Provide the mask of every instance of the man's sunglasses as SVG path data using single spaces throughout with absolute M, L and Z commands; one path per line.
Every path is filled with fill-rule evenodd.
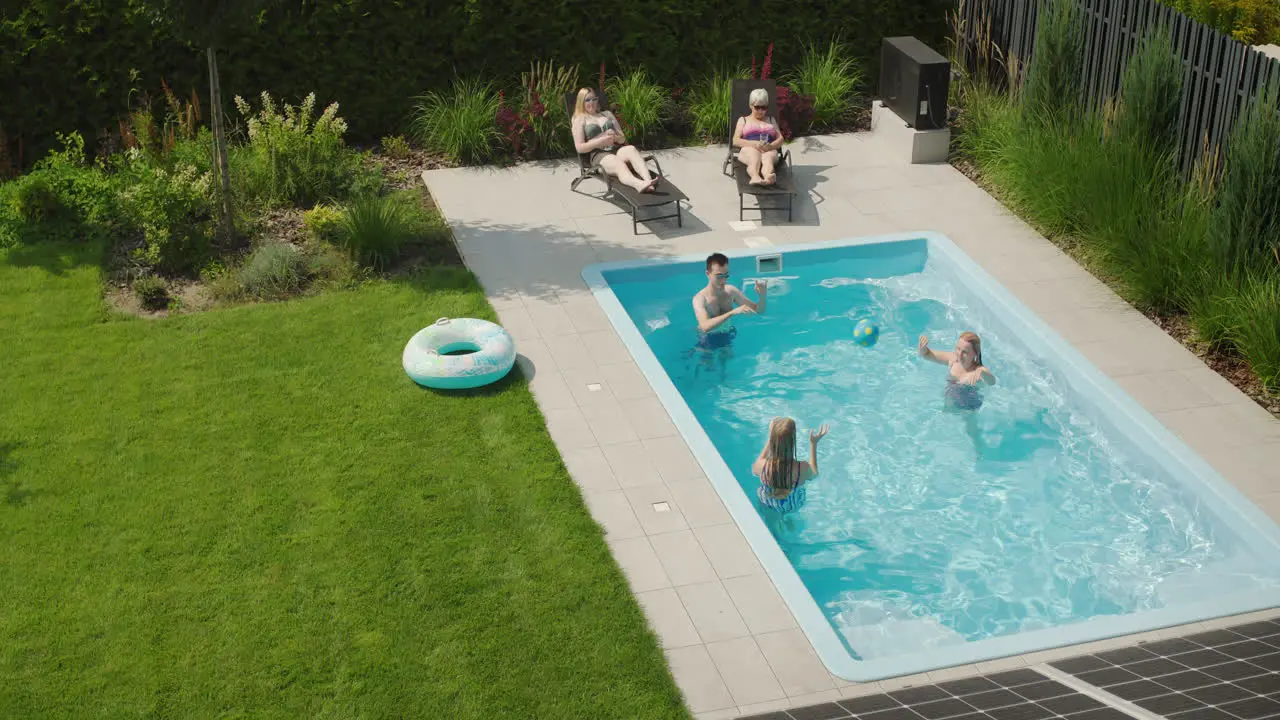
M 723 272 L 721 273 L 714 273 L 714 276 L 721 279 L 726 279 L 730 277 L 730 272 Z

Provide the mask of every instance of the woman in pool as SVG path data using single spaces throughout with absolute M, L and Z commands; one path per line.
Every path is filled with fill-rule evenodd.
M 948 383 L 945 393 L 946 403 L 949 408 L 964 410 L 976 410 L 982 405 L 982 399 L 978 389 L 978 384 L 995 385 L 996 377 L 982 364 L 981 341 L 978 335 L 972 332 L 964 332 L 959 336 L 954 351 L 937 351 L 929 348 L 927 336 L 921 335 L 919 339 L 918 352 L 921 357 L 937 363 L 947 365 L 949 370 Z
M 796 428 L 794 419 L 776 416 L 770 423 L 768 440 L 752 467 L 752 472 L 762 480 L 757 495 L 762 505 L 783 513 L 796 511 L 803 505 L 805 498 L 804 484 L 818 474 L 816 451 L 817 443 L 828 433 L 828 426 L 824 424 L 816 430 L 810 432 L 809 461 L 797 460 L 795 456 Z
M 658 176 L 651 174 L 638 150 L 632 145 L 627 144 L 619 123 L 610 111 L 601 108 L 598 94 L 594 89 L 583 88 L 578 91 L 571 127 L 577 153 L 590 154 L 593 167 L 597 167 L 640 192 L 652 192 L 659 180 Z
M 751 114 L 738 119 L 732 141 L 734 147 L 738 148 L 737 160 L 745 165 L 750 178 L 749 183 L 755 185 L 772 185 L 777 181 L 774 168 L 783 138 L 776 121 L 767 114 L 770 100 L 769 94 L 764 88 L 757 88 L 749 94 Z

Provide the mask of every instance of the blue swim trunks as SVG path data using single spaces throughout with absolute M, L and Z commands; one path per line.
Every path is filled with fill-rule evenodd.
M 757 496 L 763 506 L 784 513 L 798 511 L 804 504 L 806 497 L 806 491 L 803 485 L 795 488 L 784 498 L 776 498 L 771 495 L 768 487 L 762 484 L 758 488 Z
M 733 327 L 726 331 L 714 331 L 702 334 L 699 339 L 697 347 L 703 350 L 714 350 L 730 346 L 737 333 L 736 327 Z
M 947 404 L 952 407 L 963 410 L 976 410 L 980 408 L 983 402 L 980 391 L 976 385 L 948 383 L 945 393 L 945 399 Z

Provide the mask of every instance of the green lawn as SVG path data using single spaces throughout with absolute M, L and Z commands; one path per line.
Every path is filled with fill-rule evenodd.
M 658 646 L 562 463 L 518 371 L 488 392 L 448 396 L 417 388 L 400 369 L 400 352 L 411 333 L 441 316 L 493 316 L 469 274 L 435 269 L 412 280 L 277 304 L 250 306 L 154 321 L 112 318 L 103 309 L 94 252 L 40 249 L 0 252 L 0 717 L 687 718 Z

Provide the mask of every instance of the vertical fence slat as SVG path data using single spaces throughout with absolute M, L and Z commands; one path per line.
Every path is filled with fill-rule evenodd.
M 1226 37 L 1220 33 L 1214 32 L 1207 33 L 1212 38 L 1211 43 L 1210 63 L 1206 73 L 1205 94 L 1203 100 L 1202 110 L 1204 118 L 1205 133 L 1211 146 L 1216 144 L 1219 130 L 1215 105 L 1216 93 L 1219 83 L 1219 76 L 1225 66 L 1225 55 L 1227 51 Z
M 1109 95 L 1114 96 L 1118 94 L 1121 83 L 1122 74 L 1127 60 L 1131 53 L 1130 26 L 1135 13 L 1135 9 L 1139 0 L 1125 0 L 1125 10 L 1117 20 L 1118 40 L 1116 61 L 1110 81 L 1110 88 Z
M 1194 128 L 1191 121 L 1190 103 L 1191 91 L 1194 80 L 1194 64 L 1190 61 L 1191 27 L 1189 19 L 1179 12 L 1174 18 L 1175 38 L 1175 50 L 1184 65 L 1182 93 L 1180 93 L 1178 122 L 1180 143 L 1180 170 L 1187 173 L 1190 169 L 1190 158 L 1194 157 Z
M 1110 95 L 1110 77 L 1118 52 L 1117 39 L 1117 11 L 1122 9 L 1123 0 L 1111 0 L 1108 12 L 1102 20 L 1105 35 L 1104 46 L 1105 47 L 1098 84 L 1098 94 L 1100 99 Z
M 1212 145 L 1218 147 L 1228 135 L 1235 119 L 1234 106 L 1246 52 L 1253 51 L 1234 39 L 1229 39 L 1227 42 L 1229 49 L 1226 59 L 1226 64 L 1219 76 L 1219 84 L 1216 105 L 1215 133 L 1211 141 Z
M 1195 153 L 1202 143 L 1204 130 L 1203 117 L 1201 110 L 1201 102 L 1203 90 L 1203 79 L 1205 67 L 1205 52 L 1206 38 L 1199 23 L 1192 26 L 1192 40 L 1189 57 L 1193 70 L 1193 76 L 1192 85 L 1189 89 L 1190 99 L 1188 110 L 1190 121 L 1189 133 L 1190 133 L 1188 152 Z
M 1095 110 L 1102 105 L 1100 78 L 1102 73 L 1103 57 L 1105 52 L 1106 34 L 1104 19 L 1112 0 L 1096 0 L 1093 4 L 1093 12 L 1089 20 L 1090 24 L 1090 33 L 1093 44 L 1091 56 L 1086 59 L 1086 73 L 1088 91 L 1090 98 L 1090 107 Z
M 1084 20 L 1082 31 L 1083 37 L 1082 79 L 1081 86 L 1086 106 L 1092 111 L 1096 104 L 1091 80 L 1092 60 L 1094 54 L 1095 40 L 1095 17 L 1093 0 L 1085 0 L 1082 4 Z

